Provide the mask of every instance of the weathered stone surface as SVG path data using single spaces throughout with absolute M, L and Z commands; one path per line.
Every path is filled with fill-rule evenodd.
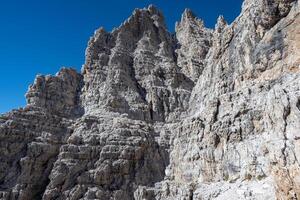
M 82 115 L 82 109 L 80 106 L 79 98 L 80 92 L 82 85 L 82 75 L 78 74 L 75 70 L 66 68 L 62 68 L 55 76 L 47 75 L 48 76 L 38 75 L 36 78 L 34 84 L 30 86 L 26 96 L 28 107 L 36 107 L 45 110 L 45 112 L 52 113 L 60 116 L 71 117 L 76 117 Z
M 191 10 L 186 9 L 183 14 L 180 22 L 176 24 L 176 37 L 179 44 L 179 48 L 175 50 L 178 56 L 177 62 L 178 66 L 182 68 L 183 73 L 187 75 L 191 79 L 192 79 L 195 83 L 202 72 L 205 64 L 205 59 L 208 52 L 210 48 L 212 40 L 212 30 L 205 28 L 204 22 L 199 19 L 193 14 Z
M 28 104 L 25 108 L 12 111 L 0 116 L 0 199 L 46 199 L 113 199 L 117 200 L 206 199 L 300 199 L 300 193 L 300 62 L 300 9 L 298 0 L 245 0 L 239 17 L 230 25 L 220 16 L 214 29 L 205 28 L 204 23 L 187 10 L 183 13 L 181 21 L 177 23 L 174 36 L 167 31 L 162 13 L 153 6 L 143 9 L 136 9 L 128 20 L 111 32 L 107 32 L 102 28 L 98 29 L 90 40 L 86 52 L 86 61 L 80 74 L 71 69 L 63 68 L 56 76 L 38 76 L 26 95 Z

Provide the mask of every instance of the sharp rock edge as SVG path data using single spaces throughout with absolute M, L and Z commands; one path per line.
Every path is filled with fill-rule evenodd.
M 209 29 L 189 9 L 183 13 L 181 21 L 176 24 L 176 33 L 172 34 L 167 31 L 162 13 L 153 6 L 143 9 L 136 9 L 130 18 L 112 32 L 108 32 L 100 27 L 90 39 L 86 52 L 86 61 L 80 74 L 70 68 L 64 68 L 54 76 L 37 76 L 26 95 L 28 105 L 24 108 L 15 110 L 0 116 L 0 200 L 60 199 L 170 200 L 177 199 L 300 199 L 300 193 L 300 50 L 300 27 L 299 2 L 291 0 L 245 0 L 239 17 L 231 25 L 220 16 L 214 29 Z

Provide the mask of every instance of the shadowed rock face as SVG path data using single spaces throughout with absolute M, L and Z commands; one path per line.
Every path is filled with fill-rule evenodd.
M 0 116 L 0 199 L 16 200 L 46 199 L 113 199 L 118 200 L 207 199 L 300 199 L 300 193 L 300 50 L 300 9 L 298 0 L 245 0 L 240 16 L 230 25 L 220 16 L 214 29 L 205 28 L 203 22 L 188 9 L 183 13 L 181 21 L 176 24 L 176 32 L 173 36 L 166 29 L 162 13 L 153 6 L 135 10 L 130 18 L 111 32 L 107 32 L 102 28 L 98 29 L 90 40 L 86 52 L 86 61 L 81 74 L 64 67 L 56 76 L 38 76 L 26 95 L 27 107 Z

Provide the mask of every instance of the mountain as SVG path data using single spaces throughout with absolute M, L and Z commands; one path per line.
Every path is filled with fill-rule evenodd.
M 90 39 L 86 51 L 86 58 L 81 74 L 70 68 L 63 68 L 54 76 L 38 75 L 26 94 L 27 106 L 0 116 L 0 199 L 10 200 L 55 199 L 147 200 L 238 199 L 300 199 L 300 1 L 292 0 L 245 0 L 240 14 L 232 24 L 228 23 L 220 16 L 214 29 L 210 29 L 187 8 L 176 26 L 175 35 L 168 32 L 161 12 L 151 4 L 148 8 L 135 10 L 130 18 L 109 33 L 100 27 Z

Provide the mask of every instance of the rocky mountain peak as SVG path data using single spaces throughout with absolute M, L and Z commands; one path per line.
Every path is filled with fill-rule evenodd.
M 185 9 L 182 15 L 181 20 L 178 24 L 177 22 L 176 28 L 178 26 L 193 26 L 193 24 L 197 24 L 197 26 L 202 27 L 204 27 L 204 22 L 196 17 L 196 15 L 192 12 L 193 11 L 189 9 Z
M 300 33 L 299 1 L 285 0 L 245 0 L 241 13 L 231 25 L 220 15 L 214 30 L 205 27 L 203 21 L 199 19 L 188 9 L 183 13 L 181 21 L 177 23 L 175 36 L 167 31 L 162 13 L 152 5 L 143 9 L 137 9 L 122 25 L 110 32 L 98 28 L 90 39 L 86 51 L 86 60 L 81 74 L 70 68 L 63 68 L 54 76 L 37 76 L 27 93 L 27 106 L 0 116 L 0 198 L 5 200 L 52 199 L 148 200 L 199 199 L 207 200 L 218 199 L 300 199 L 299 141 L 300 115 L 300 68 Z
M 228 25 L 224 17 L 222 15 L 218 17 L 217 22 L 215 26 L 215 31 L 220 32 L 225 29 L 226 26 Z
M 158 9 L 153 5 L 151 5 L 147 7 L 149 8 L 137 9 L 135 9 L 132 14 L 119 28 L 121 28 L 126 25 L 132 28 L 143 27 L 141 30 L 141 31 L 148 29 L 146 28 L 151 28 L 151 25 L 155 25 L 157 27 L 166 28 L 165 26 L 163 14 L 161 13 L 159 9 Z
M 204 63 L 203 61 L 207 54 L 210 47 L 212 35 L 212 30 L 205 28 L 203 21 L 199 19 L 194 15 L 190 9 L 186 9 L 182 15 L 181 21 L 176 23 L 176 28 L 175 30 L 177 39 L 179 44 L 179 48 L 175 51 L 178 55 L 178 64 L 182 69 L 185 74 L 193 81 L 196 82 L 198 78 L 202 72 Z
M 62 68 L 55 76 L 47 75 L 48 76 L 38 75 L 33 83 L 29 88 L 26 94 L 27 103 L 28 107 L 33 107 L 44 110 L 47 112 L 68 117 L 75 116 L 73 117 L 82 115 L 82 111 L 79 104 L 79 92 L 82 86 L 82 76 L 76 72 L 76 70 L 68 68 Z

